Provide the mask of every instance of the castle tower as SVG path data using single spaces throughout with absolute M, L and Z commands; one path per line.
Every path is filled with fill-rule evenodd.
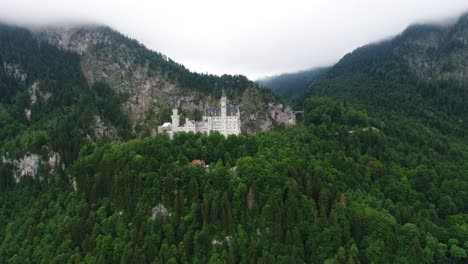
M 222 96 L 220 101 L 221 107 L 221 112 L 222 116 L 224 112 L 224 116 L 226 115 L 227 99 L 226 94 L 225 96 L 224 88 L 222 91 Z
M 222 130 L 219 132 L 222 134 L 226 137 L 227 137 L 227 98 L 223 88 L 222 92 L 222 96 L 220 102 L 221 109 L 221 114 Z
M 179 118 L 178 111 L 175 107 L 172 111 L 173 113 L 171 117 L 172 121 L 172 131 L 176 132 L 179 126 Z

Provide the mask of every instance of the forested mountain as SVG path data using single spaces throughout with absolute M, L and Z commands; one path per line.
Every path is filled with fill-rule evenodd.
M 0 118 L 1 151 L 0 183 L 0 263 L 402 263 L 466 263 L 468 247 L 468 148 L 466 72 L 468 36 L 467 16 L 463 16 L 456 24 L 445 26 L 412 26 L 395 39 L 363 47 L 347 55 L 337 64 L 310 82 L 304 93 L 297 94 L 294 102 L 305 110 L 300 123 L 292 127 L 280 127 L 273 131 L 224 137 L 217 133 L 210 134 L 176 133 L 172 141 L 165 133 L 145 138 L 146 111 L 152 111 L 145 97 L 162 94 L 157 100 L 208 96 L 206 100 L 216 100 L 221 87 L 235 87 L 227 92 L 236 100 L 248 100 L 260 112 L 265 111 L 263 98 L 277 98 L 268 91 L 259 89 L 248 80 L 238 76 L 218 77 L 191 73 L 181 66 L 106 28 L 97 29 L 34 31 L 7 26 L 0 27 Z
M 249 133 L 269 130 L 273 128 L 295 124 L 295 116 L 290 107 L 280 98 L 267 89 L 262 89 L 244 76 L 218 76 L 194 73 L 163 55 L 149 50 L 139 43 L 124 36 L 107 27 L 99 26 L 36 28 L 32 30 L 4 24 L 0 24 L 0 138 L 0 155 L 4 162 L 18 168 L 17 179 L 26 174 L 35 176 L 42 165 L 60 168 L 70 165 L 85 142 L 108 141 L 122 142 L 131 138 L 154 135 L 157 126 L 170 120 L 171 107 L 178 107 L 183 117 L 201 118 L 204 107 L 217 104 L 223 88 L 231 103 L 240 105 L 243 131 Z
M 415 25 L 408 28 L 401 34 L 390 40 L 372 44 L 359 48 L 345 56 L 323 76 L 312 81 L 307 89 L 306 96 L 302 93 L 297 94 L 296 102 L 299 106 L 309 96 L 314 95 L 345 99 L 357 103 L 364 104 L 368 108 L 372 106 L 373 110 L 396 111 L 430 120 L 432 112 L 437 112 L 466 123 L 468 107 L 468 13 L 459 18 L 455 23 L 447 25 Z
M 68 51 L 60 50 L 46 43 L 38 42 L 28 30 L 12 26 L 0 25 L 0 154 L 3 160 L 3 164 L 17 164 L 22 172 L 36 175 L 39 162 L 49 161 L 58 165 L 69 165 L 76 158 L 81 147 L 86 141 L 111 140 L 128 140 L 132 134 L 131 125 L 128 118 L 121 110 L 120 104 L 124 101 L 123 96 L 116 93 L 105 84 L 100 82 L 88 84 L 80 68 L 80 60 L 79 55 Z
M 290 98 L 304 91 L 308 86 L 309 82 L 325 73 L 329 69 L 326 67 L 322 68 L 316 68 L 293 73 L 286 73 L 278 75 L 268 77 L 257 80 L 256 82 L 265 87 L 270 88 L 273 92 L 286 98 Z
M 235 136 L 178 134 L 171 140 L 164 135 L 118 144 L 87 144 L 69 172 L 77 183 L 76 192 L 66 179 L 53 177 L 46 181 L 25 181 L 2 192 L 0 216 L 0 262 L 22 263 L 35 262 L 60 263 L 185 263 L 407 263 L 463 263 L 466 258 L 468 210 L 466 173 L 468 169 L 467 146 L 406 119 L 383 122 L 344 104 L 327 99 L 313 98 L 306 102 L 304 123 L 288 130 L 245 136 Z M 210 168 L 190 164 L 191 159 L 204 159 Z

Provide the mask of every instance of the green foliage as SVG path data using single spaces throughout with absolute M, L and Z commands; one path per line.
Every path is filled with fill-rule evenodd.
M 177 133 L 171 141 L 166 135 L 131 140 L 132 128 L 120 109 L 124 98 L 102 83 L 87 84 L 80 70 L 78 55 L 35 41 L 29 32 L 0 25 L 0 64 L 20 65 L 26 79 L 7 71 L 0 71 L 0 155 L 16 159 L 28 152 L 36 152 L 45 158 L 51 150 L 59 151 L 67 167 L 50 175 L 48 168 L 39 170 L 39 181 L 27 177 L 14 184 L 15 169 L 11 161 L 0 164 L 0 263 L 187 263 L 448 263 L 466 263 L 468 232 L 467 222 L 468 198 L 467 192 L 468 146 L 465 121 L 466 103 L 464 83 L 447 80 L 418 81 L 387 51 L 393 47 L 387 43 L 359 50 L 345 58 L 323 78 L 313 83 L 309 94 L 328 96 L 303 98 L 299 101 L 305 110 L 303 123 L 291 128 L 254 135 L 223 136 L 218 133 L 209 134 Z M 165 72 L 187 89 L 218 96 L 223 88 L 229 87 L 228 96 L 236 96 L 252 109 L 257 108 L 257 99 L 272 93 L 266 89 L 253 89 L 246 77 L 191 74 L 182 66 L 157 53 L 149 52 L 135 41 L 125 40 L 140 63 Z M 96 125 L 96 116 L 113 129 L 113 133 L 99 138 L 91 136 Z M 160 109 L 155 118 L 166 118 L 170 113 L 169 109 Z M 36 103 L 32 104 L 31 87 L 37 82 Z M 208 167 L 190 164 L 193 159 L 203 159 Z M 25 109 L 32 110 L 30 120 L 25 116 Z M 190 114 L 194 119 L 201 114 L 194 111 Z M 96 49 L 110 48 L 103 45 Z
M 418 140 L 406 140 L 412 129 L 423 129 L 417 122 L 395 129 L 392 121 L 378 122 L 369 115 L 343 103 L 321 98 L 307 100 L 305 123 L 286 130 L 249 136 L 233 136 L 225 138 L 216 133 L 209 135 L 178 133 L 172 141 L 165 135 L 129 141 L 123 144 L 88 144 L 81 151 L 78 159 L 69 171 L 78 184 L 78 192 L 46 182 L 25 183 L 1 193 L 0 228 L 0 262 L 34 260 L 50 262 L 72 259 L 107 263 L 136 261 L 140 263 L 155 262 L 241 262 L 372 263 L 402 263 L 445 262 L 462 263 L 467 252 L 462 241 L 466 241 L 465 225 L 467 196 L 449 187 L 455 184 L 466 184 L 467 150 L 459 139 L 443 140 L 445 136 L 430 130 L 431 141 L 450 142 L 441 150 L 429 143 L 421 153 L 419 141 L 428 139 L 423 132 Z M 152 211 L 159 202 L 168 210 L 167 215 L 152 216 Z M 189 164 L 192 159 L 204 159 L 210 168 Z
M 287 73 L 275 76 L 264 78 L 256 81 L 261 85 L 270 88 L 274 92 L 286 98 L 291 98 L 296 95 L 304 93 L 306 89 L 309 82 L 321 76 L 327 72 L 328 68 L 316 68 L 308 70 L 298 72 L 294 73 Z
M 66 165 L 71 164 L 78 156 L 78 152 L 90 135 L 92 140 L 125 139 L 130 138 L 132 134 L 128 118 L 121 112 L 121 104 L 125 98 L 118 95 L 105 84 L 99 83 L 88 85 L 81 71 L 79 55 L 59 49 L 46 43 L 40 42 L 34 38 L 30 32 L 24 29 L 0 24 L 0 64 L 2 68 L 0 72 L 0 156 L 15 159 L 29 152 L 40 154 L 47 158 L 47 148 L 59 152 Z M 94 130 L 97 115 L 107 125 L 113 128 L 113 134 L 95 138 Z M 28 119 L 26 114 L 28 110 L 31 114 Z
M 466 51 L 466 46 L 459 37 L 466 28 L 467 13 L 453 25 L 446 27 L 427 25 L 419 25 L 411 26 L 400 35 L 390 40 L 363 46 L 348 54 L 321 76 L 310 81 L 305 92 L 298 92 L 294 97 L 295 106 L 302 108 L 306 100 L 311 96 L 322 96 L 336 99 L 359 106 L 369 112 L 375 113 L 381 119 L 407 117 L 404 119 L 414 118 L 414 122 L 419 122 L 438 129 L 441 133 L 462 135 L 467 126 L 468 100 L 467 79 L 462 73 L 466 67 L 464 58 Z M 433 65 L 429 68 L 423 65 Z M 438 44 L 432 45 L 435 40 Z M 457 127 L 456 123 L 463 124 Z

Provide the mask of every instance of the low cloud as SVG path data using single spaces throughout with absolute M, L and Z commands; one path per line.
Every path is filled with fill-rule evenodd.
M 243 74 L 253 78 L 332 64 L 338 60 L 345 54 L 362 45 L 397 34 L 405 29 L 408 25 L 419 22 L 436 21 L 455 17 L 468 10 L 468 2 L 464 0 L 415 0 L 411 1 L 395 0 L 374 1 L 370 0 L 272 1 L 261 0 L 257 1 L 227 1 L 211 0 L 189 1 L 131 1 L 109 0 L 92 1 L 88 0 L 77 1 L 51 0 L 0 0 L 0 18 L 7 22 L 28 26 L 34 26 L 90 23 L 107 25 L 141 42 L 151 49 L 159 51 L 195 71 L 219 74 Z

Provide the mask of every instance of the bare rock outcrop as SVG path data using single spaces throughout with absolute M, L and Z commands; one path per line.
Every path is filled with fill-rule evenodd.
M 40 165 L 41 163 L 39 155 L 35 154 L 28 153 L 21 158 L 16 160 L 12 160 L 4 157 L 2 157 L 2 163 L 8 163 L 12 164 L 17 168 L 14 172 L 14 179 L 17 184 L 23 177 L 28 176 L 30 176 L 35 179 Z

